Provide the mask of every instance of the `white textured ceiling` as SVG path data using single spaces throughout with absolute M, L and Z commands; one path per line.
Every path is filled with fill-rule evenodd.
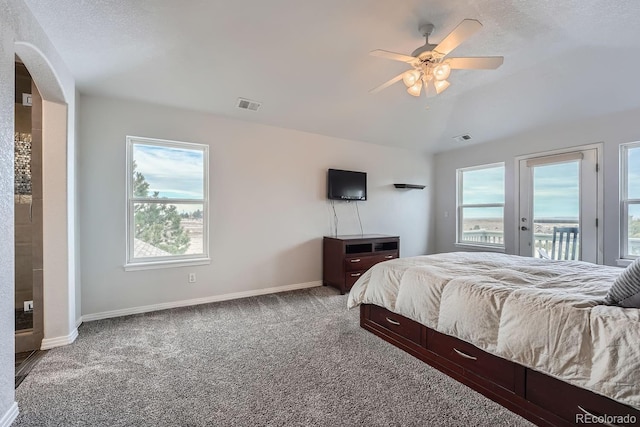
M 319 0 L 25 0 L 73 73 L 81 92 L 134 99 L 214 113 L 234 118 L 339 137 L 433 152 L 461 147 L 450 138 L 468 132 L 476 143 L 502 138 L 540 126 L 586 118 L 640 107 L 640 0 Z M 504 65 L 495 71 L 452 71 L 450 88 L 434 99 L 410 97 L 400 82 L 373 96 L 367 91 L 408 68 L 404 64 L 367 55 L 370 50 L 383 49 L 408 54 L 425 42 L 418 30 L 419 23 L 432 22 L 436 28 L 429 41 L 436 44 L 464 18 L 477 19 L 485 26 L 449 56 L 505 56 Z M 238 96 L 264 103 L 258 113 L 235 108 Z

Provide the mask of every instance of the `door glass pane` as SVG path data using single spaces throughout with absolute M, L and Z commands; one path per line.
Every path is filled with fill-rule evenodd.
M 561 229 L 571 228 L 579 238 L 580 215 L 580 161 L 576 160 L 568 162 L 537 166 L 533 167 L 533 257 L 549 257 L 555 259 L 575 259 L 579 258 L 578 238 L 574 238 L 575 234 L 560 236 Z M 557 238 L 554 246 L 554 233 Z

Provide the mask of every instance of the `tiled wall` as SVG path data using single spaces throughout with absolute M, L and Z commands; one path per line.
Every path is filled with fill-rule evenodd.
M 26 195 L 31 196 L 32 191 L 31 162 L 31 153 L 32 137 L 30 133 L 15 132 L 14 137 L 14 154 L 14 195 Z

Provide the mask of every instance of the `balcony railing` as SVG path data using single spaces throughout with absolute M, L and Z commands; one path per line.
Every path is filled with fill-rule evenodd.
M 639 256 L 640 256 L 640 238 L 629 238 L 628 241 L 628 251 L 630 255 Z
M 462 242 L 476 244 L 504 245 L 504 235 L 502 231 L 493 231 L 481 229 L 477 230 L 469 230 L 463 231 L 462 238 Z M 547 253 L 551 254 L 551 247 L 553 239 L 553 235 L 549 233 L 535 233 L 534 236 L 535 257 L 539 257 L 538 249 L 544 249 Z M 628 238 L 628 251 L 630 255 L 640 256 L 640 238 Z M 574 220 L 542 219 L 536 219 L 533 223 L 572 224 L 578 223 Z
M 463 231 L 462 238 L 462 242 L 475 244 L 504 245 L 504 235 L 502 231 L 490 231 L 481 229 L 479 230 L 473 230 Z M 534 257 L 540 257 L 540 249 L 543 249 L 548 254 L 552 253 L 553 234 L 545 233 L 534 233 Z M 632 240 L 635 240 L 635 247 L 640 255 L 640 239 L 630 239 L 630 250 L 633 251 Z M 561 252 L 560 260 L 564 258 L 564 248 L 558 248 L 557 246 L 556 250 Z M 579 253 L 577 249 L 575 253 Z M 633 254 L 636 252 L 630 252 Z
M 539 258 L 542 251 L 548 255 L 552 254 L 553 234 L 552 230 L 556 227 L 578 227 L 579 223 L 579 218 L 566 218 L 538 217 L 533 220 L 532 224 L 538 232 L 533 234 L 534 256 Z M 501 222 L 494 219 L 485 218 L 467 219 L 464 224 L 467 229 L 462 232 L 462 242 L 481 245 L 504 245 L 504 236 L 503 231 L 495 230 L 488 230 L 484 228 L 488 222 L 490 227 L 495 227 Z M 561 248 L 559 242 L 556 242 L 556 253 L 559 259 L 565 259 L 566 242 L 564 242 Z M 634 254 L 633 249 L 640 255 L 640 238 L 633 242 L 630 240 L 629 245 L 630 253 Z M 572 246 L 568 250 L 573 251 Z M 577 246 L 576 253 L 579 253 Z M 472 227 L 477 229 L 469 229 Z

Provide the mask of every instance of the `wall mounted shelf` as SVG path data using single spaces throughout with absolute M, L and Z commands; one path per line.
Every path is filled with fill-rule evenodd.
M 424 189 L 425 187 L 425 185 L 407 184 L 401 183 L 397 183 L 393 185 L 396 187 L 394 188 L 409 189 Z

